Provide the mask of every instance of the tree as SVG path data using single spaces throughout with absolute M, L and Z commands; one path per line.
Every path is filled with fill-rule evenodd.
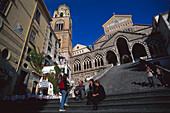
M 30 63 L 33 69 L 40 74 L 43 73 L 41 71 L 43 68 L 42 63 L 43 61 L 46 57 L 47 56 L 43 54 L 45 53 L 41 52 L 40 51 L 38 47 L 38 53 L 37 51 L 35 47 L 34 46 L 33 50 L 31 50 L 30 54 L 29 54 L 31 59 Z
M 54 63 L 55 67 L 54 68 L 57 75 L 60 73 L 61 73 L 61 69 L 59 68 L 58 64 Z
M 53 89 L 54 93 L 58 93 L 59 91 L 58 84 L 57 83 L 58 79 L 56 74 L 53 73 L 49 74 L 51 73 L 47 73 L 46 76 L 48 77 L 48 81 L 52 83 L 53 85 Z

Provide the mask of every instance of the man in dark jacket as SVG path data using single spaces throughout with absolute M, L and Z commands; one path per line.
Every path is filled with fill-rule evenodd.
M 91 103 L 92 102 L 94 106 L 93 109 L 96 110 L 98 109 L 98 103 L 105 99 L 106 97 L 106 95 L 104 89 L 102 85 L 100 85 L 98 80 L 97 79 L 94 83 L 96 87 L 95 88 L 94 94 L 92 96 L 94 97 L 91 99 Z
M 76 87 L 74 91 L 74 93 L 76 97 L 77 101 L 78 100 L 80 95 L 81 99 L 85 100 L 84 99 L 85 97 L 85 86 L 83 85 L 83 81 L 80 80 L 79 82 L 79 86 Z

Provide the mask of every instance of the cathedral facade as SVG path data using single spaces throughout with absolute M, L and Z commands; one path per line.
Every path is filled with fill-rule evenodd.
M 75 55 L 75 53 L 72 54 L 74 54 L 70 59 L 70 63 L 72 70 L 72 78 L 76 83 L 80 80 L 86 80 L 86 78 L 89 78 L 97 74 L 103 69 L 107 67 L 111 64 L 115 65 L 114 66 L 137 61 L 140 59 L 146 59 L 151 58 L 151 56 L 148 45 L 147 46 L 146 40 L 150 35 L 152 31 L 152 26 L 150 25 L 137 24 L 133 24 L 132 19 L 132 15 L 113 15 L 104 25 L 103 23 L 104 34 L 93 43 L 94 49 L 89 48 L 90 51 L 88 52 Z
M 104 34 L 96 40 L 93 44 L 93 46 L 89 46 L 89 47 L 79 44 L 77 44 L 73 49 L 72 46 L 72 21 L 70 17 L 70 9 L 66 5 L 63 5 L 59 6 L 57 11 L 55 11 L 53 17 L 53 21 L 51 25 L 58 38 L 61 43 L 59 47 L 59 52 L 61 52 L 64 57 L 69 61 L 69 64 L 71 68 L 72 80 L 76 85 L 80 79 L 81 80 L 85 81 L 86 79 L 98 74 L 99 72 L 107 67 L 111 64 L 115 66 L 127 63 L 138 61 L 141 59 L 146 59 L 151 58 L 154 56 L 150 53 L 153 53 L 152 46 L 153 48 L 152 44 L 148 44 L 148 39 L 151 39 L 152 25 L 137 24 L 133 24 L 132 17 L 132 15 L 114 15 L 105 23 L 102 26 L 104 30 Z M 160 55 L 161 51 L 158 50 Z

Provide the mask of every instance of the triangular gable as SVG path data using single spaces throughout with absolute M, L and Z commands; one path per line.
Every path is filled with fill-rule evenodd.
M 126 19 L 132 18 L 132 15 L 113 15 L 107 22 L 102 25 L 103 29 L 104 28 L 110 25 L 111 26 L 116 25 L 122 22 L 126 21 Z
M 73 51 L 76 50 L 78 49 L 76 48 L 80 49 L 85 48 L 89 48 L 87 46 L 79 44 L 77 44 L 73 49 Z

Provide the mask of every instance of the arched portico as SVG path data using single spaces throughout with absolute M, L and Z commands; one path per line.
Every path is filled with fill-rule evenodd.
M 140 59 L 142 57 L 147 57 L 147 54 L 145 48 L 142 44 L 138 43 L 137 43 L 133 45 L 132 52 L 133 56 L 135 60 Z
M 127 63 L 132 62 L 132 59 L 131 54 L 129 50 L 129 48 L 127 42 L 125 38 L 120 37 L 119 39 L 118 37 L 116 44 L 120 57 L 120 63 L 123 64 Z
M 110 51 L 107 51 L 106 55 L 106 59 L 109 65 L 110 64 L 114 64 L 112 65 L 116 66 L 118 62 L 117 60 L 117 57 L 113 51 L 109 50 Z

